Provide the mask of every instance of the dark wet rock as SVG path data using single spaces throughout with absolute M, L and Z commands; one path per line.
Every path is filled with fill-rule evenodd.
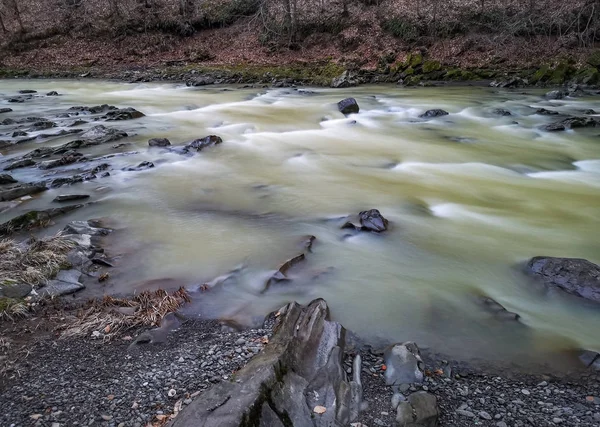
M 137 165 L 138 166 L 125 168 L 122 170 L 127 171 L 139 171 L 148 169 L 153 168 L 155 167 L 154 163 L 148 161 L 144 161 Z
M 216 80 L 214 77 L 207 75 L 203 76 L 201 76 L 190 79 L 186 81 L 186 86 L 191 87 L 196 87 L 210 85 L 214 84 Z
M 12 103 L 23 103 L 27 100 L 31 98 L 29 97 L 12 97 L 7 100 L 7 102 Z
M 114 106 L 111 106 L 107 104 L 104 104 L 90 107 L 86 106 L 76 106 L 69 108 L 68 112 L 69 111 L 76 114 L 80 113 L 89 114 L 98 114 L 103 113 L 109 111 L 117 110 L 118 108 Z
M 29 131 L 37 131 L 42 130 L 49 129 L 53 127 L 56 127 L 56 123 L 53 122 L 48 120 L 41 120 L 43 121 L 39 121 L 32 124 L 31 128 L 29 128 Z
M 359 219 L 362 229 L 363 230 L 368 231 L 381 232 L 387 230 L 388 224 L 388 220 L 382 216 L 380 212 L 376 209 L 370 209 L 372 210 L 364 211 L 359 213 Z
M 590 117 L 571 117 L 561 121 L 552 123 L 544 126 L 540 129 L 550 132 L 558 131 L 562 131 L 570 129 L 581 128 L 596 127 L 600 126 L 600 121 Z
M 417 345 L 412 342 L 400 343 L 387 348 L 384 354 L 384 358 L 386 366 L 385 376 L 386 384 L 389 385 L 399 386 L 405 384 L 421 383 L 424 379 L 424 363 L 421 357 L 420 351 Z
M 55 91 L 51 91 L 47 93 L 46 96 L 59 96 L 59 93 Z
M 23 131 L 15 131 L 14 133 L 13 131 L 12 137 L 15 138 L 25 136 L 27 136 L 27 132 Z
M 399 427 L 438 427 L 439 410 L 436 397 L 432 394 L 425 391 L 419 391 L 409 395 L 407 401 L 400 402 L 397 409 L 396 418 L 396 422 Z
M 67 195 L 60 195 L 56 197 L 53 201 L 56 202 L 63 202 L 79 200 L 86 199 L 90 197 L 90 195 L 84 194 L 69 194 Z
M 535 114 L 544 115 L 559 115 L 560 113 L 556 111 L 550 110 L 548 110 L 544 108 L 541 108 L 536 110 Z
M 582 113 L 588 115 L 593 115 L 598 114 L 595 110 L 591 109 L 585 109 L 587 110 L 583 110 Z
M 24 159 L 18 160 L 10 164 L 3 169 L 5 170 L 11 170 L 21 168 L 28 167 L 36 165 L 36 162 L 31 159 L 25 158 L 27 159 Z
M 0 190 L 0 201 L 8 201 L 16 199 L 25 196 L 36 194 L 47 190 L 46 185 L 34 184 L 23 184 L 8 189 Z
M 516 88 L 523 87 L 527 86 L 528 82 L 520 77 L 513 77 L 500 80 L 495 80 L 489 84 L 490 87 L 503 88 Z
M 567 95 L 570 97 L 582 97 L 586 95 L 586 93 L 580 85 L 575 84 L 575 85 L 570 86 L 568 89 Z
M 432 118 L 444 116 L 450 114 L 446 111 L 441 109 L 433 109 L 428 111 L 418 116 L 421 118 Z
M 53 179 L 50 183 L 50 187 L 53 188 L 57 188 L 66 185 L 71 185 L 82 182 L 85 180 L 83 175 L 79 174 L 68 177 L 64 177 Z
M 84 204 L 76 204 L 58 208 L 53 208 L 40 211 L 31 211 L 12 219 L 4 223 L 0 224 L 0 236 L 4 236 L 16 232 L 44 226 L 50 222 L 50 220 L 56 217 L 64 215 L 85 206 Z
M 527 273 L 540 280 L 547 286 L 558 288 L 570 294 L 578 296 L 595 302 L 600 303 L 600 266 L 584 259 L 545 257 L 541 256 L 532 258 L 528 263 L 526 269 Z
M 63 230 L 65 234 L 70 235 L 81 235 L 100 236 L 104 236 L 110 234 L 111 230 L 107 228 L 101 227 L 101 223 L 94 221 L 71 221 Z
M 500 108 L 492 110 L 493 114 L 501 116 L 512 116 L 512 114 L 509 110 Z
M 148 141 L 149 146 L 152 147 L 164 147 L 169 146 L 171 145 L 170 141 L 166 138 L 153 138 Z
M 82 138 L 88 139 L 92 139 L 92 140 L 100 138 L 105 138 L 111 136 L 119 135 L 124 133 L 124 132 L 113 128 L 102 125 L 98 125 L 93 127 L 81 135 Z
M 76 120 L 72 123 L 67 126 L 71 127 L 74 127 L 83 125 L 89 123 L 88 121 L 81 119 L 77 119 L 79 120 Z
M 110 111 L 103 117 L 108 121 L 118 121 L 135 119 L 140 118 L 145 116 L 144 114 L 134 109 L 134 108 L 129 107 Z
M 184 147 L 184 151 L 192 151 L 190 150 L 200 151 L 206 148 L 214 146 L 222 143 L 223 142 L 222 138 L 216 135 L 210 135 L 203 138 L 197 139 L 189 143 Z
M 10 118 L 7 118 L 0 122 L 1 125 L 5 125 L 6 126 L 11 125 L 16 123 L 16 121 Z
M 75 152 L 75 153 L 65 155 L 59 159 L 45 161 L 40 163 L 38 166 L 41 169 L 49 169 L 64 166 L 85 160 L 83 154 Z
M 10 280 L 5 280 L 0 283 L 0 297 L 4 297 L 8 298 L 19 299 L 24 298 L 30 294 L 33 288 L 30 284 L 24 283 L 20 283 Z
M 333 79 L 331 85 L 332 88 L 346 88 L 356 86 L 361 83 L 356 73 L 346 70 L 339 76 Z
M 568 95 L 563 91 L 561 90 L 554 90 L 545 94 L 545 98 L 551 100 L 558 100 L 563 99 L 563 98 Z
M 316 237 L 312 235 L 308 235 L 306 236 L 305 236 L 301 239 L 300 244 L 301 245 L 303 249 L 307 250 L 308 252 L 312 252 L 312 247 L 316 239 Z
M 360 108 L 357 102 L 354 98 L 346 98 L 337 103 L 338 109 L 343 115 L 355 114 L 359 113 Z
M 6 113 L 14 111 L 10 108 L 0 108 L 0 114 L 2 113 Z
M 362 391 L 359 368 L 352 381 L 348 379 L 342 363 L 345 341 L 345 330 L 340 324 L 330 321 L 327 304 L 322 300 L 315 300 L 304 308 L 293 302 L 283 310 L 281 322 L 267 346 L 235 375 L 235 381 L 219 382 L 184 409 L 173 422 L 172 427 L 213 426 L 254 426 L 258 427 L 295 426 L 317 426 L 349 425 L 358 415 L 361 403 Z M 321 415 L 313 411 L 319 405 L 326 409 Z
M 35 90 L 26 89 L 24 90 L 19 90 L 18 93 L 23 94 L 34 94 L 38 92 Z
M 8 174 L 0 174 L 0 185 L 10 184 L 17 183 L 18 181 Z
M 488 311 L 489 311 L 493 314 L 498 318 L 502 320 L 519 320 L 520 316 L 516 313 L 510 312 L 504 307 L 496 301 L 491 298 L 486 297 L 482 298 L 482 302 Z

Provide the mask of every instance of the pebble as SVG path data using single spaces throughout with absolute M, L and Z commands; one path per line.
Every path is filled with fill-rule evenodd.
M 496 427 L 508 427 L 508 425 L 503 421 L 499 421 L 501 422 L 496 423 Z
M 492 420 L 492 416 L 488 413 L 484 411 L 481 411 L 478 413 L 479 417 L 480 417 L 486 420 Z
M 475 416 L 475 414 L 473 412 L 465 410 L 463 410 L 459 409 L 455 411 L 458 415 L 465 416 L 465 417 L 474 418 Z
M 111 415 L 107 415 L 103 414 L 102 416 L 101 414 L 101 418 L 105 421 L 109 421 L 112 420 L 113 417 Z
M 523 389 L 521 390 L 522 394 L 523 394 L 527 396 L 531 394 L 530 393 L 527 389 Z
M 556 417 L 552 419 L 552 422 L 556 424 L 561 424 L 564 420 L 560 418 Z

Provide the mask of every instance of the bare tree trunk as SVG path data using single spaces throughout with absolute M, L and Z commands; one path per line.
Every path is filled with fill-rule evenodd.
M 1 28 L 3 33 L 5 34 L 9 32 L 8 31 L 5 26 L 2 17 L 2 13 L 0 13 L 0 28 Z
M 24 34 L 25 30 L 22 19 L 16 0 L 10 0 L 9 3 L 14 13 L 18 23 L 19 24 L 20 32 Z

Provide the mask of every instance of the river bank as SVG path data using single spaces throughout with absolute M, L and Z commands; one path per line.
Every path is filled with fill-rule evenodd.
M 13 324 L 5 322 L 0 325 L 2 334 L 0 388 L 0 418 L 5 426 L 62 426 L 79 425 L 102 426 L 160 426 L 178 417 L 180 412 L 216 383 L 236 381 L 236 372 L 268 344 L 277 317 L 270 315 L 262 328 L 234 332 L 223 329 L 219 322 L 186 319 L 160 343 L 139 345 L 132 344 L 145 330 L 126 330 L 106 340 L 92 335 L 73 338 L 57 338 L 57 333 L 77 314 L 74 308 L 59 304 L 47 307 L 32 317 Z M 439 426 L 476 426 L 567 426 L 590 427 L 600 424 L 600 375 L 589 370 L 555 375 L 551 370 L 544 374 L 529 374 L 497 365 L 491 370 L 469 363 L 444 360 L 425 351 L 423 355 L 427 374 L 423 383 L 400 389 L 404 395 L 424 390 L 436 396 L 439 407 Z M 371 348 L 354 339 L 348 343 L 344 359 L 348 373 L 352 373 L 352 359 L 359 353 L 362 357 L 361 370 L 364 408 L 355 422 L 368 426 L 395 426 L 396 411 L 393 405 L 394 387 L 386 385 L 384 348 Z

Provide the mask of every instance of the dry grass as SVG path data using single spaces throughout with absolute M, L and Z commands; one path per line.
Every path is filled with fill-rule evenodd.
M 0 298 L 0 320 L 16 321 L 16 319 L 26 317 L 29 313 L 29 307 L 27 303 L 23 301 L 9 298 Z M 0 347 L 2 347 L 2 343 L 0 343 Z
M 46 283 L 48 279 L 53 277 L 60 269 L 67 265 L 67 253 L 74 247 L 74 243 L 66 239 L 60 233 L 54 236 L 38 240 L 32 237 L 28 243 L 19 243 L 11 239 L 0 240 L 0 282 L 26 283 L 35 286 Z
M 184 288 L 180 289 L 170 294 L 162 289 L 143 292 L 129 299 L 106 296 L 101 300 L 91 302 L 89 307 L 79 313 L 77 322 L 67 326 L 60 337 L 67 337 L 88 336 L 97 331 L 105 337 L 110 339 L 115 334 L 130 329 L 145 326 L 158 326 L 163 318 L 169 313 L 176 312 L 181 306 L 191 300 Z

